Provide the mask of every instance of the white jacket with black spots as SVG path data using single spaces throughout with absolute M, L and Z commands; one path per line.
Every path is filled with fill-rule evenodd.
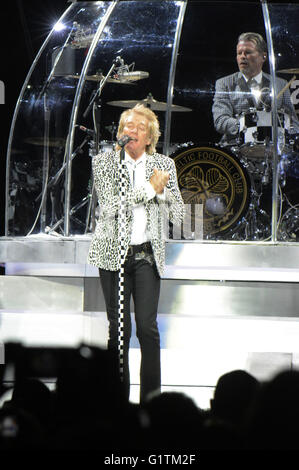
M 122 234 L 125 251 L 127 253 L 131 238 L 133 218 L 132 207 L 139 204 L 144 204 L 147 217 L 147 228 L 158 272 L 162 277 L 165 266 L 165 227 L 169 221 L 176 225 L 180 225 L 184 216 L 184 204 L 178 186 L 175 164 L 171 158 L 157 153 L 151 155 L 146 154 L 145 174 L 148 182 L 155 168 L 168 171 L 170 175 L 169 181 L 165 189 L 165 198 L 161 199 L 157 197 L 149 200 L 145 188 L 141 187 L 133 188 L 130 181 L 129 173 L 126 168 L 124 180 L 126 215 L 124 233 Z M 89 250 L 88 257 L 88 263 L 103 269 L 113 271 L 119 270 L 121 262 L 119 247 L 119 229 L 118 212 L 120 207 L 119 186 L 119 167 L 120 151 L 115 151 L 100 153 L 94 157 L 92 164 L 94 182 L 99 204 L 99 215 Z

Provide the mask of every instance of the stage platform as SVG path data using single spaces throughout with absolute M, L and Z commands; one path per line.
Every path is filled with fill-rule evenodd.
M 223 373 L 236 368 L 248 370 L 261 379 L 267 379 L 283 368 L 293 368 L 299 366 L 299 244 L 246 243 L 179 241 L 169 240 L 166 244 L 166 270 L 162 281 L 158 320 L 161 334 L 162 368 L 162 390 L 174 390 L 183 391 L 193 398 L 203 408 L 208 406 L 217 380 Z M 105 347 L 107 336 L 107 324 L 103 297 L 99 282 L 97 269 L 85 264 L 91 236 L 59 237 L 40 234 L 36 236 L 8 238 L 0 238 L 0 261 L 5 267 L 5 273 L 0 278 L 0 341 L 19 341 L 27 345 L 74 346 L 83 343 Z M 130 400 L 138 402 L 139 368 L 139 353 L 138 342 L 134 329 L 131 343 L 130 362 L 132 383 Z M 5 360 L 2 346 L 2 361 Z

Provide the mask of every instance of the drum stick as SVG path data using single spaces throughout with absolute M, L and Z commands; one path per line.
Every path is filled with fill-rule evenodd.
M 295 74 L 292 78 L 280 91 L 277 96 L 277 100 L 286 90 L 286 89 L 290 87 L 290 86 L 296 78 L 296 76 Z

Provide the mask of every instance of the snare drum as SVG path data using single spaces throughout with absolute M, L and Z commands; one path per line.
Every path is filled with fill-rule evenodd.
M 242 156 L 250 158 L 264 158 L 266 148 L 273 149 L 273 137 L 272 133 L 273 131 L 272 112 L 260 111 L 250 108 L 251 109 L 244 113 L 239 118 L 239 139 L 241 143 L 240 152 Z M 279 147 L 281 151 L 284 149 L 287 143 L 287 132 L 290 128 L 290 117 L 286 113 L 278 112 L 278 123 L 277 130 Z
M 251 179 L 244 165 L 235 155 L 220 148 L 209 145 L 193 145 L 181 146 L 175 153 L 169 156 L 175 161 L 178 179 L 178 183 L 184 203 L 189 205 L 202 204 L 202 220 L 198 222 L 203 224 L 203 238 L 220 238 L 224 234 L 235 232 L 240 224 L 248 209 L 251 191 Z

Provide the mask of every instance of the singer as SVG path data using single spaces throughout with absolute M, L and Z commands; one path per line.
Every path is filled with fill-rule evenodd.
M 236 56 L 239 72 L 221 78 L 216 81 L 214 100 L 212 111 L 213 111 L 214 124 L 216 131 L 222 134 L 221 144 L 229 143 L 231 145 L 239 144 L 237 140 L 239 129 L 239 122 L 237 116 L 247 112 L 250 108 L 271 110 L 271 99 L 270 92 L 272 88 L 272 81 L 270 75 L 262 71 L 263 66 L 267 58 L 267 45 L 262 36 L 257 33 L 249 32 L 240 34 L 238 39 L 236 51 Z M 279 97 L 277 104 L 277 110 L 283 109 L 291 117 L 291 124 L 294 133 L 299 133 L 299 125 L 294 107 L 291 101 L 289 88 Z M 276 78 L 277 95 L 287 83 L 284 79 Z
M 150 393 L 160 391 L 161 383 L 160 348 L 160 338 L 157 321 L 157 312 L 160 290 L 160 279 L 163 274 L 165 259 L 165 215 L 175 224 L 179 224 L 183 221 L 184 209 L 183 201 L 178 187 L 176 171 L 174 163 L 169 157 L 156 153 L 156 145 L 160 134 L 158 119 L 152 110 L 138 103 L 134 108 L 124 111 L 121 115 L 117 133 L 118 145 L 115 151 L 103 152 L 93 158 L 93 175 L 100 209 L 100 213 L 89 250 L 88 261 L 99 268 L 100 281 L 105 299 L 109 329 L 108 348 L 118 350 L 118 275 L 120 266 L 118 222 L 119 194 L 118 164 L 120 157 L 120 146 L 124 146 L 124 161 L 126 166 L 125 185 L 126 202 L 125 247 L 126 245 L 124 300 L 124 325 L 123 382 L 128 400 L 130 391 L 129 360 L 129 347 L 131 332 L 130 300 L 133 299 L 137 335 L 140 345 L 141 354 L 140 377 L 140 403 L 144 402 Z

